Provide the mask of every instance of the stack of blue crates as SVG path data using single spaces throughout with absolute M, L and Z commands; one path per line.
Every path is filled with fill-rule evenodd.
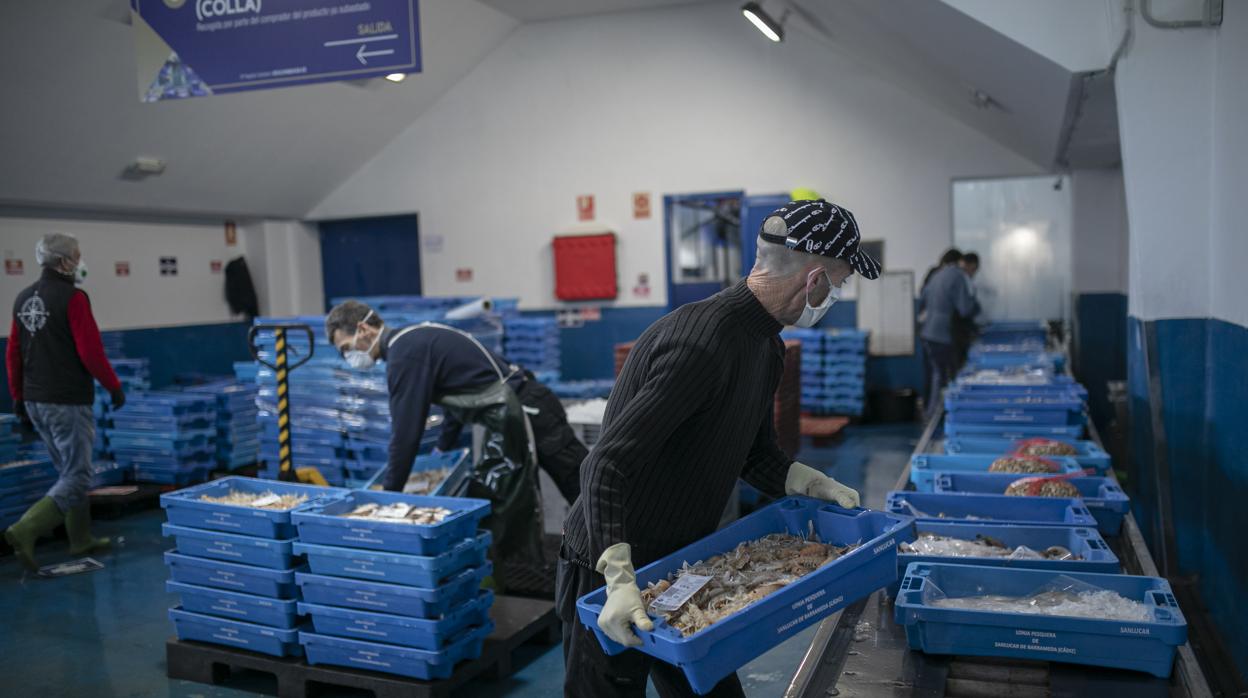
M 212 395 L 180 392 L 148 392 L 129 395 L 125 407 L 110 413 L 111 426 L 107 431 L 108 441 L 115 460 L 124 467 L 133 467 L 135 480 L 162 484 L 183 485 L 204 480 L 214 467 L 216 447 L 216 400 Z
M 149 363 L 147 359 L 131 359 L 119 357 L 110 357 L 110 361 L 123 389 L 127 396 L 150 389 L 150 378 Z M 111 424 L 111 396 L 96 382 L 94 385 L 95 397 L 93 408 L 97 427 L 94 455 L 97 460 L 111 460 L 113 456 L 107 437 L 107 432 Z
M 298 495 L 306 497 L 304 505 L 342 494 L 341 490 L 239 477 L 228 477 L 160 497 L 168 519 L 162 533 L 176 540 L 176 549 L 165 553 L 164 559 L 171 575 L 166 590 L 179 595 L 182 604 L 168 611 L 179 639 L 215 643 L 277 656 L 296 656 L 302 653 L 298 640 L 299 622 L 297 612 L 298 592 L 294 574 L 303 567 L 293 549 L 297 533 L 291 519 L 293 510 L 277 510 L 202 501 L 205 496 L 219 498 L 234 493 L 262 496 Z
M 300 537 L 294 552 L 306 555 L 310 571 L 295 574 L 302 598 L 297 611 L 310 617 L 311 627 L 299 633 L 308 663 L 334 665 L 386 672 L 424 680 L 449 678 L 456 663 L 479 656 L 493 625 L 489 615 L 494 593 L 479 587 L 492 568 L 485 558 L 491 535 L 476 528 L 490 509 L 484 500 L 406 495 L 387 492 L 351 491 L 344 496 L 301 507 L 292 516 Z M 429 525 L 343 517 L 358 506 L 370 503 L 385 506 L 443 507 L 453 512 L 439 523 Z
M 530 371 L 548 376 L 552 373 L 558 374 L 561 370 L 560 330 L 556 319 L 552 315 L 536 316 L 518 316 L 504 317 L 503 355 L 510 361 L 519 364 Z
M 801 406 L 803 412 L 815 415 L 827 415 L 834 414 L 860 416 L 864 406 L 867 345 L 868 333 L 862 330 L 846 329 L 789 329 L 782 333 L 783 339 L 800 341 L 802 345 L 801 358 Z
M 254 464 L 260 460 L 261 426 L 256 399 L 260 390 L 254 383 L 245 383 L 229 379 L 202 384 L 187 388 L 187 392 L 216 395 L 216 447 L 215 458 L 219 470 L 232 471 L 244 466 Z
M 16 522 L 30 505 L 42 498 L 57 478 L 56 472 L 44 449 L 41 456 L 39 451 L 21 447 L 21 436 L 16 432 L 17 420 L 14 415 L 0 415 L 0 531 Z

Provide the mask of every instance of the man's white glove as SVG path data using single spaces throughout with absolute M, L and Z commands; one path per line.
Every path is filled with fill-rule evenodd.
M 860 502 L 859 492 L 845 486 L 830 477 L 815 469 L 795 461 L 791 465 L 787 473 L 785 484 L 786 495 L 804 495 L 832 502 L 844 508 L 854 508 L 859 506 Z
M 598 627 L 612 640 L 623 645 L 633 647 L 640 646 L 643 642 L 631 629 L 632 624 L 645 631 L 653 631 L 653 623 L 646 613 L 639 589 L 636 584 L 634 567 L 631 561 L 631 547 L 626 543 L 618 543 L 605 550 L 598 560 L 596 568 L 606 579 L 607 599 L 598 618 Z

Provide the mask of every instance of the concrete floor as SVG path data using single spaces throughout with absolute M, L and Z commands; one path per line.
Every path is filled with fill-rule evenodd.
M 163 642 L 172 632 L 165 610 L 176 602 L 176 596 L 164 593 L 166 574 L 160 554 L 172 545 L 160 535 L 163 512 L 155 510 L 98 524 L 99 533 L 111 535 L 120 542 L 111 553 L 98 558 L 108 566 L 100 571 L 52 580 L 24 579 L 11 555 L 0 560 L 0 670 L 6 696 L 122 698 L 131 696 L 226 697 L 276 693 L 274 681 L 260 675 L 233 678 L 228 688 L 170 680 L 165 677 Z M 879 509 L 920 434 L 918 425 L 886 425 L 849 428 L 844 440 L 825 450 L 806 444 L 799 458 L 862 492 L 864 505 Z M 506 680 L 474 683 L 457 695 L 480 698 L 558 696 L 563 674 L 560 647 L 526 647 L 528 665 Z M 779 696 L 787 685 L 815 630 L 811 628 L 745 666 L 739 674 L 749 696 Z M 64 559 L 64 541 L 42 544 L 39 559 L 44 564 Z

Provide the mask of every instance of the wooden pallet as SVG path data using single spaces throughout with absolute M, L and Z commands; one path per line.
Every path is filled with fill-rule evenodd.
M 842 431 L 851 423 L 850 417 L 838 416 L 816 416 L 808 414 L 803 414 L 800 419 L 800 431 L 802 436 L 808 436 L 813 438 L 815 447 L 825 447 L 834 439 L 840 436 Z
M 171 678 L 217 685 L 227 680 L 232 670 L 243 669 L 268 673 L 276 678 L 279 698 L 306 698 L 327 687 L 349 688 L 371 692 L 375 698 L 449 698 L 454 690 L 477 677 L 503 678 L 514 673 L 513 656 L 518 648 L 528 642 L 551 644 L 559 641 L 561 629 L 551 601 L 498 595 L 490 614 L 496 627 L 485 642 L 481 658 L 459 664 L 451 678 L 437 681 L 422 681 L 389 674 L 322 665 L 309 665 L 301 658 L 280 658 L 218 645 L 172 639 L 166 642 L 167 676 Z

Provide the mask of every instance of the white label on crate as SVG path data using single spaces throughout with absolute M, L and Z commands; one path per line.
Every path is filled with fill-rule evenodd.
M 689 599 L 706 585 L 713 578 L 710 576 L 686 574 L 677 579 L 670 587 L 655 598 L 650 607 L 655 612 L 674 612 L 683 606 Z
M 278 503 L 281 501 L 281 497 L 276 494 L 270 493 L 252 502 L 251 506 L 256 507 L 263 507 Z

